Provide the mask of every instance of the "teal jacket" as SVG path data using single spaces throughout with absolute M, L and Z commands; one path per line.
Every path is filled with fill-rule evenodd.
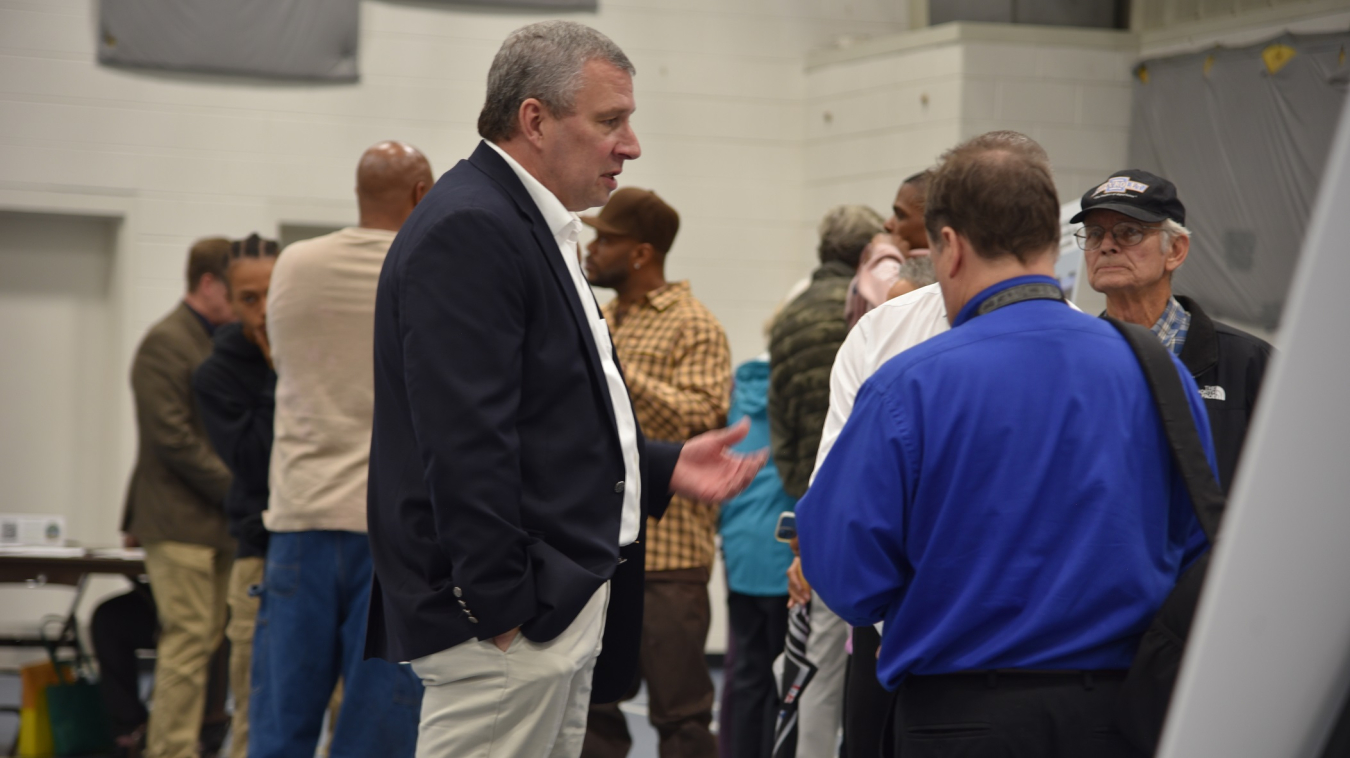
M 793 558 L 792 549 L 774 538 L 777 519 L 782 512 L 794 510 L 796 499 L 784 491 L 772 457 L 743 493 L 721 505 L 719 521 L 729 589 L 735 593 L 754 596 L 785 596 L 787 592 L 786 571 Z M 770 371 L 768 361 L 755 359 L 738 366 L 735 374 L 728 424 L 734 424 L 741 418 L 749 418 L 751 426 L 748 436 L 734 448 L 746 452 L 764 449 L 769 443 L 767 400 Z

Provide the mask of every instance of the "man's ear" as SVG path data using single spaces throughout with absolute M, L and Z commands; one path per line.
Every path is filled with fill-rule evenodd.
M 1183 264 L 1188 255 L 1190 240 L 1188 236 L 1182 235 L 1178 235 L 1173 240 L 1172 245 L 1170 250 L 1166 252 L 1164 262 L 1165 270 L 1169 275 Z
M 948 270 L 948 278 L 955 278 L 962 269 L 969 251 L 966 240 L 949 226 L 944 226 L 940 233 L 942 241 L 942 255 L 945 259 L 944 263 Z
M 630 265 L 636 268 L 647 268 L 659 265 L 660 261 L 660 255 L 650 243 L 643 242 L 635 246 L 629 253 Z
M 542 144 L 544 129 L 544 123 L 549 115 L 546 108 L 542 102 L 535 98 L 527 98 L 521 104 L 518 111 L 518 121 L 522 135 L 532 144 L 539 148 Z
M 419 181 L 412 187 L 411 202 L 411 206 L 416 207 L 425 196 L 430 189 L 431 185 L 425 182 Z

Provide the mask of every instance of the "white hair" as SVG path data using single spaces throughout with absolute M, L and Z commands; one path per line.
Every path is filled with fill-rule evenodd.
M 1165 255 L 1170 251 L 1175 240 L 1180 237 L 1184 237 L 1188 239 L 1192 236 L 1190 231 L 1183 225 L 1169 218 L 1162 221 L 1160 225 L 1161 248 Z

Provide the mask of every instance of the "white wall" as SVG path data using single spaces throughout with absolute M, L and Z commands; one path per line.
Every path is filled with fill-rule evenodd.
M 1051 156 L 1062 203 L 1077 198 L 1090 185 L 1125 164 L 1129 121 L 1130 73 L 1138 43 L 1135 34 L 1117 32 L 957 23 L 885 36 L 845 48 L 819 52 L 808 58 L 806 121 L 807 142 L 806 181 L 807 216 L 818 218 L 830 205 L 864 200 L 880 210 L 889 208 L 902 178 L 933 164 L 940 153 L 965 138 L 996 129 L 1020 130 L 1040 142 Z
M 422 148 L 439 174 L 472 151 L 488 64 L 506 33 L 546 15 L 397 0 L 362 0 L 360 83 L 313 84 L 100 67 L 95 62 L 96 0 L 0 0 L 0 209 L 112 217 L 101 308 L 103 369 L 86 375 L 73 366 L 66 343 L 26 330 L 12 336 L 21 352 L 44 353 L 38 362 L 6 362 L 0 384 L 33 401 L 24 428 L 34 424 L 42 408 L 56 409 L 41 439 L 52 460 L 30 466 L 38 448 L 23 449 L 0 468 L 0 509 L 65 513 L 77 538 L 88 544 L 114 544 L 125 482 L 136 452 L 127 374 L 139 337 L 182 295 L 185 254 L 193 239 L 210 235 L 280 234 L 283 227 L 344 225 L 355 221 L 352 187 L 355 161 L 364 148 L 381 139 L 402 139 Z M 623 184 L 655 188 L 681 213 L 683 226 L 669 263 L 671 276 L 686 279 L 727 328 L 737 362 L 762 351 L 762 325 L 791 283 L 809 270 L 813 224 L 803 216 L 803 55 L 842 36 L 886 33 L 905 28 L 908 4 L 889 0 L 602 0 L 600 12 L 566 14 L 610 34 L 637 65 L 635 124 L 645 152 L 623 175 Z M 60 609 L 68 594 L 61 590 L 34 592 L 0 588 L 0 621 Z M 72 371 L 106 390 L 106 412 L 92 415 L 66 402 L 73 379 L 43 379 Z M 56 219 L 45 249 L 49 255 L 73 254 L 86 221 Z M 0 426 L 0 455 L 26 443 L 14 427 Z M 100 447 L 72 430 L 90 424 L 104 428 Z M 122 585 L 118 580 L 97 584 L 85 606 Z M 92 465 L 99 476 L 66 476 Z M 725 633 L 719 621 L 710 638 L 719 644 Z
M 134 457 L 134 429 L 124 377 L 140 335 L 181 296 L 184 254 L 193 239 L 208 235 L 277 234 L 282 224 L 333 225 L 353 222 L 352 179 L 355 160 L 366 146 L 387 137 L 410 141 L 428 154 L 438 174 L 468 154 L 477 142 L 474 127 L 490 58 L 508 31 L 544 16 L 399 2 L 362 2 L 360 83 L 310 84 L 100 67 L 95 61 L 95 0 L 9 0 L 0 3 L 0 208 L 123 215 L 111 256 L 109 320 L 118 326 L 109 341 L 117 383 L 112 468 L 121 473 L 97 492 L 51 505 L 77 515 L 99 511 L 89 541 L 109 542 L 124 480 Z M 804 240 L 801 216 L 803 54 L 839 35 L 901 28 L 908 9 L 882 0 L 702 0 L 605 0 L 598 14 L 569 14 L 610 34 L 634 59 L 639 112 L 634 120 L 646 154 L 626 171 L 623 183 L 656 188 L 680 211 L 685 223 L 670 262 L 672 276 L 692 278 L 695 291 L 726 324 L 738 361 L 761 350 L 760 325 L 799 271 Z

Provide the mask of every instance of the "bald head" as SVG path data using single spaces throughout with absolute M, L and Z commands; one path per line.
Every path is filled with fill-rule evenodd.
M 383 141 L 367 149 L 358 163 L 356 191 L 360 213 L 360 226 L 397 231 L 434 182 L 429 162 L 423 154 L 412 146 L 396 141 Z

